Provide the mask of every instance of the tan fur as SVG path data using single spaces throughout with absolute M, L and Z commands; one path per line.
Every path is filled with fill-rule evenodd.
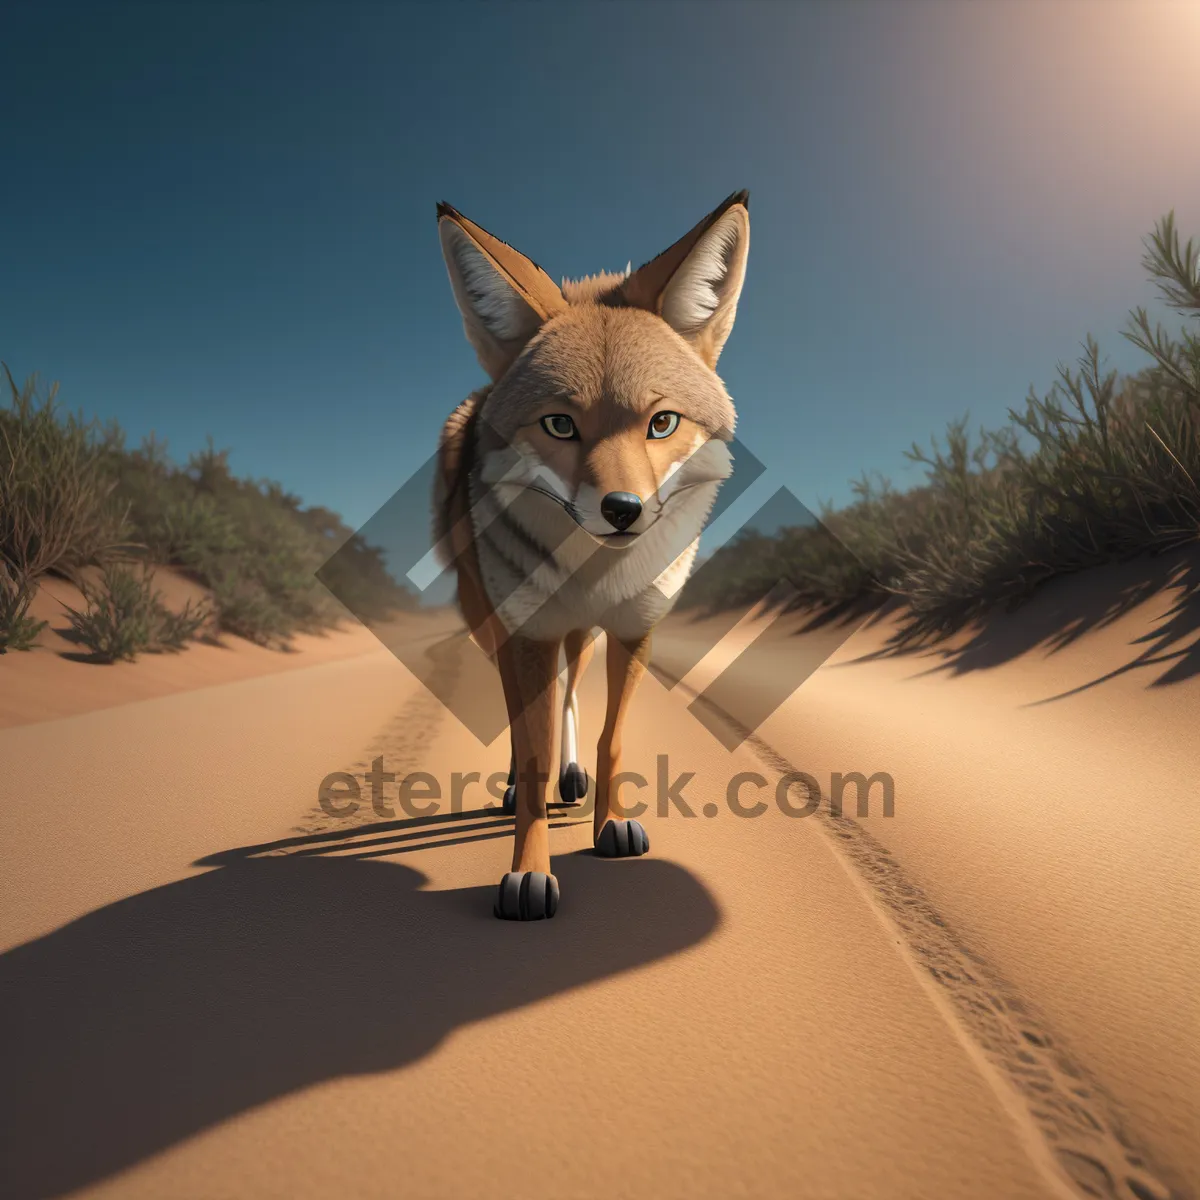
M 577 305 L 595 302 L 599 297 L 615 294 L 628 277 L 628 273 L 601 272 L 574 280 L 563 278 L 561 291 L 568 304 Z
M 434 531 L 435 544 L 444 544 L 443 557 L 447 565 L 453 564 L 457 575 L 457 601 L 471 634 L 489 657 L 495 657 L 503 638 L 483 583 L 471 528 L 465 475 L 471 464 L 471 436 L 479 405 L 488 392 L 486 388 L 475 393 L 456 408 L 443 427 L 439 443 L 437 476 L 435 480 Z
M 459 405 L 446 421 L 440 434 L 438 452 L 438 470 L 435 485 L 433 533 L 435 544 L 442 542 L 456 522 L 466 512 L 462 508 L 464 497 L 463 487 L 464 451 L 467 446 L 469 429 L 479 403 L 486 395 L 487 389 L 481 389 Z M 450 552 L 446 557 L 448 562 L 456 556 Z
M 649 660 L 651 646 L 650 635 L 641 639 L 626 642 L 613 638 L 609 638 L 606 654 L 606 677 L 608 696 L 605 723 L 598 745 L 596 798 L 593 820 L 593 838 L 597 839 L 613 812 L 620 818 L 619 796 L 613 782 L 621 774 L 622 733 L 628 705 L 645 673 Z
M 558 660 L 565 646 L 568 661 L 567 722 L 573 720 L 575 687 L 591 653 L 591 630 L 597 625 L 608 633 L 609 710 L 597 750 L 595 833 L 597 840 L 610 816 L 611 778 L 618 769 L 623 713 L 649 658 L 650 629 L 669 607 L 691 568 L 703 523 L 728 465 L 716 450 L 731 439 L 737 413 L 714 367 L 734 321 L 745 269 L 749 232 L 746 193 L 735 193 L 673 246 L 635 272 L 605 272 L 556 285 L 537 265 L 445 204 L 438 207 L 441 241 L 465 332 L 492 381 L 456 408 L 441 431 L 434 501 L 434 532 L 444 560 L 453 563 L 458 579 L 458 601 L 472 634 L 499 665 L 508 705 L 518 783 L 513 871 L 550 873 L 545 789 L 554 753 Z M 641 511 L 627 528 L 614 529 L 604 497 L 629 493 L 641 499 Z M 549 415 L 570 417 L 576 438 L 557 439 L 542 424 Z M 651 437 L 652 421 L 675 423 L 667 437 Z

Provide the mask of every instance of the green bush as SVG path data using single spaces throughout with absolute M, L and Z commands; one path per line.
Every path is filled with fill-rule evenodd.
M 191 457 L 183 471 L 171 470 L 153 446 L 126 459 L 121 492 L 131 498 L 131 524 L 138 539 L 159 560 L 181 568 L 212 590 L 220 629 L 265 645 L 286 646 L 295 632 L 316 632 L 338 623 L 343 612 L 315 573 L 344 541 L 352 540 L 358 554 L 338 556 L 346 580 L 338 579 L 339 594 L 357 602 L 354 612 L 366 617 L 415 606 L 417 599 L 388 576 L 379 551 L 364 544 L 329 510 L 302 508 L 300 500 L 272 482 L 236 478 L 228 467 L 228 451 L 217 451 L 211 444 Z
M 148 572 L 123 562 L 114 562 L 104 567 L 99 584 L 82 582 L 80 586 L 87 606 L 81 610 L 66 606 L 69 622 L 78 640 L 92 651 L 94 657 L 100 662 L 132 661 L 143 651 L 181 650 L 202 628 L 210 616 L 207 606 L 188 601 L 182 610 L 175 612 L 166 607 Z
M 55 388 L 42 398 L 35 377 L 19 388 L 5 366 L 11 401 L 0 409 L 0 562 L 11 571 L 0 584 L 1 645 L 28 645 L 40 627 L 24 618 L 34 585 L 49 572 L 77 581 L 80 567 L 112 558 L 116 552 L 180 569 L 213 591 L 217 628 L 268 645 L 286 646 L 294 633 L 330 628 L 345 614 L 315 573 L 345 543 L 332 568 L 330 581 L 358 616 L 369 618 L 417 605 L 416 597 L 389 577 L 378 549 L 364 544 L 336 515 L 319 508 L 308 509 L 275 483 L 236 478 L 228 467 L 228 453 L 210 445 L 180 468 L 171 463 L 164 444 L 151 437 L 137 450 L 127 450 L 123 431 L 114 423 L 105 427 L 58 411 Z M 95 615 L 97 637 L 116 653 L 124 636 L 139 644 L 137 606 L 127 580 Z M 99 633 L 120 615 L 126 633 Z
M 125 507 L 113 493 L 117 484 L 108 468 L 110 446 L 115 427 L 104 429 L 73 414 L 60 415 L 56 402 L 57 384 L 40 397 L 36 375 L 19 388 L 7 366 L 1 363 L 10 394 L 10 406 L 0 409 L 0 557 L 29 581 L 51 571 L 68 575 L 120 543 L 127 533 Z
M 13 650 L 30 650 L 48 622 L 35 620 L 27 614 L 34 595 L 34 588 L 27 577 L 0 558 L 0 654 Z
M 80 642 L 89 648 L 97 659 L 104 662 L 133 661 L 139 653 L 149 649 L 153 643 L 157 613 L 156 596 L 147 577 L 122 564 L 106 568 L 100 585 L 83 582 L 80 586 L 87 606 L 82 611 L 66 605 L 69 622 Z
M 1031 390 L 1023 409 L 1009 411 L 1009 426 L 971 435 L 965 418 L 950 425 L 943 445 L 935 438 L 928 449 L 914 444 L 906 456 L 925 467 L 925 484 L 904 493 L 865 477 L 854 485 L 854 502 L 842 510 L 823 509 L 820 525 L 738 537 L 715 552 L 715 569 L 699 572 L 681 597 L 681 606 L 717 609 L 753 602 L 783 575 L 799 592 L 794 603 L 815 606 L 901 601 L 901 640 L 949 633 L 996 604 L 1018 605 L 1048 578 L 1146 553 L 1159 553 L 1200 539 L 1200 336 L 1186 328 L 1174 339 L 1137 308 L 1126 336 L 1151 356 L 1152 364 L 1130 378 L 1102 372 L 1098 345 L 1089 337 L 1076 371 L 1060 366 L 1058 379 L 1044 397 Z M 1200 318 L 1200 245 L 1182 245 L 1170 214 L 1149 237 L 1143 262 L 1166 304 L 1194 320 Z

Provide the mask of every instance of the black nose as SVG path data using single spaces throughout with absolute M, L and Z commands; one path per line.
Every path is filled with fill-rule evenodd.
M 642 510 L 642 503 L 637 495 L 626 492 L 610 492 L 601 499 L 601 515 L 617 530 L 623 532 L 638 519 Z

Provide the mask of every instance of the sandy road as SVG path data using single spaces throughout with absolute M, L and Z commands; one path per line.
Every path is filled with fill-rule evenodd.
M 781 765 L 746 745 L 730 753 L 696 724 L 683 695 L 647 680 L 629 722 L 625 767 L 645 777 L 650 857 L 615 863 L 592 858 L 587 813 L 556 813 L 551 841 L 564 899 L 555 921 L 525 926 L 495 922 L 490 899 L 510 856 L 507 824 L 478 784 L 466 789 L 463 813 L 446 812 L 454 774 L 504 771 L 507 745 L 481 746 L 383 653 L 0 732 L 9 808 L 4 817 L 1 988 L 3 1195 L 224 1196 L 580 1196 L 1033 1197 L 1086 1195 L 1027 1103 L 929 972 L 911 930 L 870 885 L 870 869 L 823 821 L 789 818 L 775 804 L 751 820 L 730 811 L 727 784 L 742 771 L 778 779 Z M 364 771 L 377 755 L 395 773 L 428 772 L 444 796 L 435 820 L 405 816 L 391 784 L 382 795 L 395 813 L 332 818 L 316 805 L 317 782 L 331 770 Z M 602 671 L 591 671 L 581 696 L 587 742 L 602 710 Z M 659 771 L 678 781 L 693 817 L 660 814 Z M 1166 1194 L 1150 1173 L 1125 1165 L 1122 1197 Z

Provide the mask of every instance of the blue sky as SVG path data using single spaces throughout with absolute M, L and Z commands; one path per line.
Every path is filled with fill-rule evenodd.
M 195 0 L 162 6 L 8 4 L 0 21 L 5 88 L 0 126 L 0 355 L 16 373 L 59 380 L 65 405 L 123 423 L 135 443 L 153 428 L 181 461 L 211 434 L 239 472 L 270 478 L 361 525 L 432 452 L 442 419 L 483 377 L 463 338 L 435 235 L 435 201 L 443 198 L 538 261 L 555 278 L 649 260 L 733 190 L 750 188 L 752 237 L 747 288 L 720 368 L 740 412 L 739 436 L 802 501 L 847 500 L 849 480 L 865 470 L 916 481 L 901 452 L 963 413 L 995 425 L 1093 331 L 1116 367 L 1140 366 L 1142 356 L 1118 336 L 1128 308 L 1153 296 L 1140 265 L 1142 236 L 1172 207 L 1186 232 L 1200 233 L 1200 89 L 1194 85 L 1200 6 L 1187 0 L 925 3 L 677 3 L 207 4 Z

